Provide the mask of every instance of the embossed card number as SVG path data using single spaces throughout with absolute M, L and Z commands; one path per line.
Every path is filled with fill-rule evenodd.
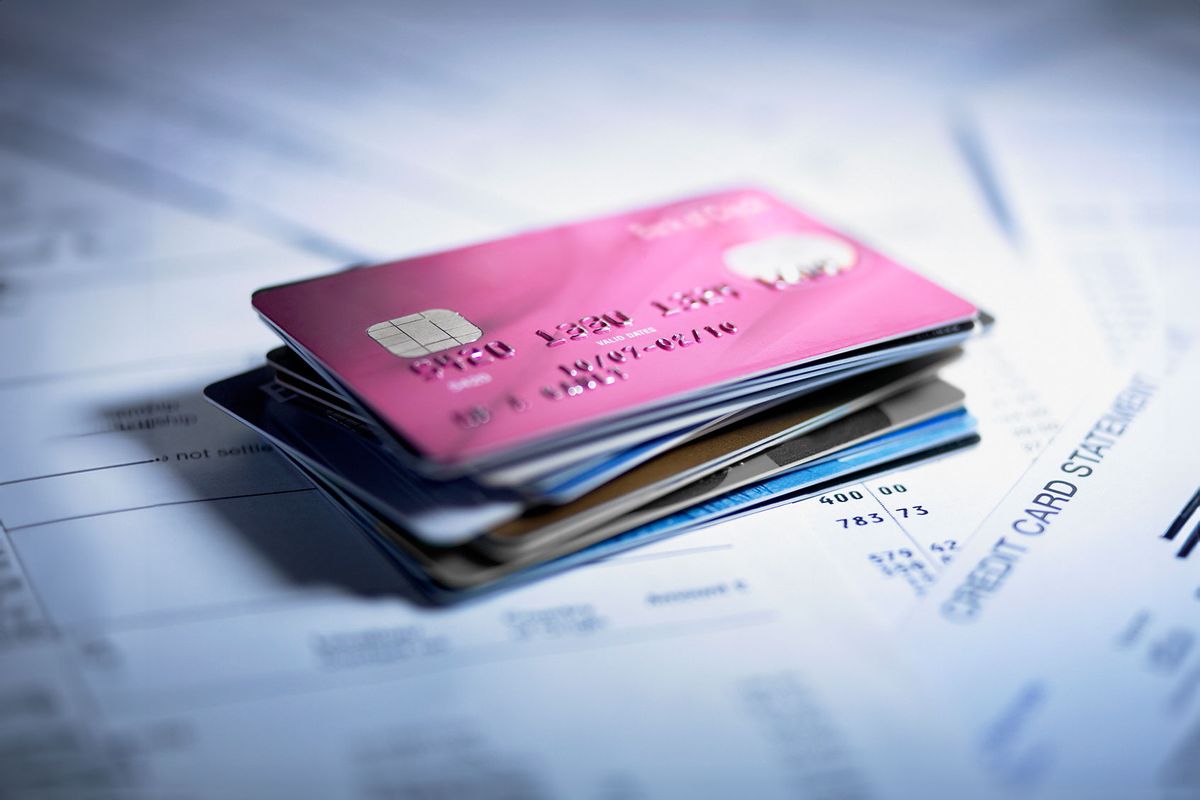
M 448 370 L 466 372 L 470 368 L 481 367 L 502 360 L 512 359 L 516 354 L 516 350 L 505 342 L 498 340 L 488 342 L 481 347 L 470 347 L 461 349 L 454 353 L 442 353 L 429 358 L 421 358 L 410 364 L 411 371 L 427 380 L 438 380 L 444 378 Z
M 690 290 L 673 292 L 665 301 L 651 301 L 651 305 L 665 317 L 722 303 L 728 298 L 733 299 L 740 299 L 738 291 L 724 282 L 710 286 L 704 287 L 696 287 Z
M 598 315 L 590 315 L 582 317 L 578 320 L 559 323 L 555 328 L 555 332 L 551 333 L 541 329 L 536 329 L 535 334 L 544 340 L 547 347 L 555 347 L 566 344 L 568 340 L 578 340 L 593 335 L 604 334 L 616 328 L 631 326 L 632 320 L 630 316 L 617 309 Z

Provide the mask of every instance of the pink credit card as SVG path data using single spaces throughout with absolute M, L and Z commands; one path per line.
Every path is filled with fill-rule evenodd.
M 771 371 L 878 342 L 971 319 L 977 312 L 972 304 L 759 189 L 737 189 L 260 290 L 252 304 L 269 324 L 346 388 L 425 459 L 444 466 L 467 467 L 509 451 L 592 426 L 598 430 L 615 419 Z

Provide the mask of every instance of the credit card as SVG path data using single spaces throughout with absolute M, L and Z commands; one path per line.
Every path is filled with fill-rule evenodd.
M 427 463 L 461 471 L 581 429 L 599 431 L 621 418 L 676 404 L 743 381 L 904 336 L 968 322 L 976 316 L 975 306 L 866 246 L 760 190 L 740 189 L 262 290 L 252 300 L 261 316 L 325 376 L 350 393 Z

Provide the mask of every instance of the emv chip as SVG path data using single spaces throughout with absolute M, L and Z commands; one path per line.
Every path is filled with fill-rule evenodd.
M 456 312 L 446 309 L 432 309 L 373 324 L 366 330 L 367 334 L 394 355 L 402 357 L 417 357 L 438 352 L 477 341 L 482 335 L 482 330 Z

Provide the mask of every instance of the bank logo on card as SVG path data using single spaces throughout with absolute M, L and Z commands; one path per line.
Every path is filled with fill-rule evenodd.
M 829 234 L 805 232 L 782 234 L 737 245 L 727 249 L 723 255 L 726 266 L 737 275 L 758 281 L 773 288 L 782 289 L 801 285 L 818 278 L 836 275 L 854 267 L 858 260 L 858 252 L 850 243 Z
M 372 324 L 365 333 L 394 355 L 401 357 L 413 358 L 435 353 L 477 341 L 482 335 L 482 330 L 457 312 L 446 309 L 432 309 Z

